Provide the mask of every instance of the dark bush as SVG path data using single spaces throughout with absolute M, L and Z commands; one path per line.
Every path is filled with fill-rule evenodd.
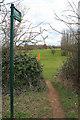
M 61 54 L 61 56 L 67 56 L 68 54 L 68 52 L 66 51 L 62 51 Z
M 72 80 L 75 88 L 76 87 L 77 89 L 78 83 L 78 56 L 76 52 L 75 54 L 74 54 L 68 58 L 66 62 L 64 64 L 62 68 L 62 74 L 66 76 L 66 81 L 67 79 L 70 84 L 71 84 L 71 82 L 70 80 Z
M 5 87 L 7 86 L 5 85 L 9 85 L 10 77 L 10 54 L 9 50 L 10 52 L 9 48 L 3 48 L 2 51 L 2 82 L 4 87 Z M 8 87 L 9 87 L 10 86 L 8 86 Z
M 36 57 L 30 56 L 29 56 L 25 53 L 21 53 L 23 54 L 19 54 L 15 55 L 14 60 L 13 66 L 14 70 L 14 89 L 17 90 L 15 89 L 19 90 L 24 89 L 24 87 L 29 90 L 38 90 L 45 87 L 45 81 L 43 77 L 42 71 L 42 67 L 39 62 L 40 61 L 37 61 Z M 7 59 L 6 48 L 3 52 L 3 56 L 2 71 L 3 71 L 2 74 L 2 78 L 3 88 L 9 88 L 10 80 L 10 61 L 9 56 Z
M 54 54 L 55 52 L 55 50 L 53 49 L 51 49 L 51 53 Z

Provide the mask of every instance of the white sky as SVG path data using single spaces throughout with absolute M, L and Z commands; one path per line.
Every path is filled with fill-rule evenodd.
M 27 8 L 30 7 L 30 9 L 26 17 L 28 17 L 28 18 L 34 25 L 38 25 L 40 22 L 44 21 L 44 23 L 42 25 L 43 28 L 47 29 L 51 29 L 48 24 L 49 22 L 53 27 L 54 28 L 55 28 L 60 31 L 61 31 L 67 27 L 63 24 L 63 23 L 56 20 L 55 21 L 54 10 L 61 18 L 62 12 L 63 10 L 67 9 L 67 0 L 23 0 L 22 4 L 26 6 Z M 49 34 L 48 35 L 48 38 L 46 39 L 46 43 L 50 45 L 58 45 L 61 43 L 59 42 L 61 39 L 61 35 L 57 33 L 54 31 L 50 30 L 48 34 L 46 31 L 45 35 Z M 6 0 L 6 3 L 14 1 L 15 0 Z M 73 0 L 76 5 L 77 5 L 77 4 L 79 0 Z M 72 0 L 68 0 L 71 2 L 72 2 Z

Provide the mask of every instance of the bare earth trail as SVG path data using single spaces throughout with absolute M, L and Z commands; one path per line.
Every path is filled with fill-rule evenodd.
M 61 106 L 61 104 L 58 99 L 59 97 L 58 93 L 54 87 L 52 85 L 50 81 L 46 81 L 47 87 L 48 85 L 49 93 L 49 98 L 51 102 L 51 104 L 53 111 L 53 118 L 64 118 L 65 116 L 65 114 Z

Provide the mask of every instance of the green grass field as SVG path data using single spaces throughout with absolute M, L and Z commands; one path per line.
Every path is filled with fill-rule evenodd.
M 36 55 L 38 60 L 38 55 L 40 52 L 40 62 L 43 66 L 44 64 L 43 68 L 43 72 L 45 80 L 50 80 L 56 75 L 58 71 L 56 70 L 60 69 L 63 63 L 63 61 L 65 61 L 67 57 L 65 56 L 61 56 L 61 49 L 55 49 L 55 54 L 52 54 L 50 49 L 45 49 L 41 50 L 33 50 L 31 51 L 33 55 Z

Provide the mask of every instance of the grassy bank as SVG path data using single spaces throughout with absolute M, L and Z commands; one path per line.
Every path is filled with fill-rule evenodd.
M 78 116 L 78 95 L 76 95 L 72 92 L 67 92 L 66 88 L 64 87 L 61 88 L 61 86 L 59 84 L 55 83 L 52 81 L 52 85 L 58 90 L 59 94 L 59 99 L 62 104 L 63 108 L 65 111 L 65 118 L 77 118 Z
M 23 93 L 22 93 L 18 96 L 14 96 L 14 118 L 42 118 L 46 117 L 47 118 L 51 118 L 53 117 L 53 113 L 52 108 L 50 102 L 48 98 L 48 90 L 46 90 L 42 92 L 27 92 L 27 91 Z M 4 96 L 3 99 L 3 117 L 6 118 L 10 118 L 10 100 L 9 96 Z

